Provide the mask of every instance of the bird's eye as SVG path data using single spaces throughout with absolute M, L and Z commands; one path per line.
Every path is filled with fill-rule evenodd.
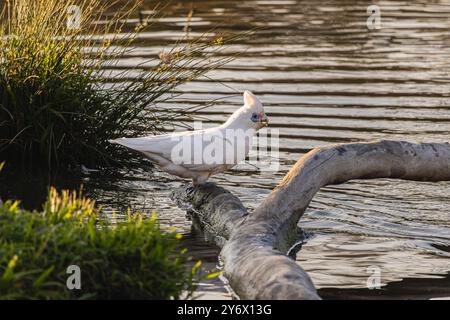
M 253 113 L 251 117 L 251 119 L 253 122 L 257 122 L 258 118 L 258 117 L 257 113 Z

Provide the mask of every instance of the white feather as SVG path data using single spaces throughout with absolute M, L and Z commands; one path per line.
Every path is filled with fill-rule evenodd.
M 251 93 L 247 91 L 244 94 L 244 105 L 230 116 L 230 118 L 222 125 L 211 129 L 180 132 L 170 134 L 133 138 L 118 138 L 109 142 L 122 145 L 128 148 L 142 153 L 163 170 L 171 174 L 184 178 L 192 178 L 195 185 L 205 182 L 212 175 L 226 170 L 234 166 L 241 161 L 245 159 L 251 147 L 252 137 L 257 130 L 264 126 L 264 123 L 260 121 L 256 122 L 251 120 L 252 114 L 259 114 L 263 119 L 261 120 L 267 121 L 261 102 Z M 180 148 L 180 141 L 195 141 L 193 140 L 201 141 L 205 137 L 210 137 L 212 142 L 200 144 L 201 150 L 195 149 L 191 149 L 191 153 L 185 147 L 182 151 L 184 155 L 188 154 L 191 157 L 184 157 L 182 161 L 174 161 L 174 151 Z M 204 154 L 206 148 L 213 148 L 216 150 L 222 150 L 229 155 L 232 150 L 236 156 L 230 161 L 225 159 L 216 161 L 204 161 L 198 153 Z M 239 129 L 248 133 L 246 141 L 236 141 L 239 139 L 227 139 L 227 133 L 231 132 L 235 132 Z M 241 150 L 243 145 L 245 150 Z

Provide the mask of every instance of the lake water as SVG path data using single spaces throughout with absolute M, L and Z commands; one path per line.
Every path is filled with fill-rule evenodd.
M 232 34 L 253 29 L 255 33 L 222 50 L 221 55 L 239 55 L 234 61 L 202 78 L 177 88 L 176 93 L 183 93 L 170 107 L 186 107 L 220 98 L 214 105 L 197 114 L 208 119 L 205 126 L 212 126 L 222 122 L 243 103 L 236 91 L 251 90 L 263 101 L 272 128 L 280 129 L 280 170 L 275 173 L 250 169 L 234 170 L 215 176 L 211 180 L 233 192 L 252 210 L 265 198 L 294 163 L 308 150 L 329 144 L 382 139 L 407 140 L 413 142 L 446 142 L 450 140 L 450 1 L 376 1 L 381 9 L 381 30 L 367 30 L 367 1 L 236 1 L 196 0 L 192 6 L 192 1 L 174 1 L 165 8 L 165 16 L 153 25 L 150 32 L 142 34 L 135 50 L 122 60 L 118 68 L 132 68 L 168 48 L 183 35 L 188 13 L 193 5 L 194 11 L 190 24 L 190 37 L 196 37 L 217 27 L 220 32 Z M 353 181 L 342 185 L 323 188 L 315 197 L 299 225 L 311 235 L 297 257 L 298 262 L 310 275 L 323 298 L 362 298 L 366 297 L 425 298 L 450 295 L 450 183 L 423 183 L 381 179 L 369 181 Z M 185 235 L 183 243 L 195 257 L 211 268 L 217 263 L 218 248 L 203 241 L 202 235 L 191 229 L 191 223 L 170 198 L 171 190 L 181 185 L 181 181 L 156 169 L 146 168 L 140 172 L 90 173 L 81 178 L 84 188 L 108 211 L 129 207 L 134 210 L 150 212 L 155 208 L 164 226 L 175 226 Z M 38 203 L 35 187 L 45 188 L 48 179 L 37 177 L 26 177 L 8 186 L 8 193 Z M 200 286 L 206 297 L 230 298 L 222 282 L 218 279 Z M 374 272 L 380 272 L 382 290 L 367 290 L 367 280 Z M 78 185 L 80 178 L 63 176 L 51 181 L 61 186 Z M 143 14 L 153 6 L 149 4 L 143 8 Z

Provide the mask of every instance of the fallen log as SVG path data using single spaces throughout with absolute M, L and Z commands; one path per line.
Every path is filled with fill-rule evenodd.
M 287 255 L 294 247 L 299 238 L 297 223 L 316 193 L 324 186 L 343 183 L 353 179 L 364 179 L 387 178 L 422 181 L 450 181 L 450 143 L 425 143 L 417 144 L 401 141 L 390 141 L 385 140 L 367 143 L 338 144 L 314 149 L 302 157 L 261 204 L 250 215 L 239 199 L 226 190 L 210 182 L 196 187 L 184 187 L 174 191 L 174 197 L 181 206 L 189 205 L 189 209 L 213 242 L 222 248 L 220 256 L 224 266 L 224 274 L 235 293 L 240 297 L 246 299 L 320 299 L 309 276 L 296 262 Z

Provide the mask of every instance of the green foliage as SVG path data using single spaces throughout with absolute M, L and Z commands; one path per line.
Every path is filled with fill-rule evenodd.
M 190 270 L 186 266 L 187 258 L 184 250 L 179 249 L 177 242 L 180 237 L 174 230 L 162 231 L 154 215 L 146 220 L 142 215 L 130 215 L 126 221 L 106 222 L 98 217 L 100 213 L 93 201 L 76 194 L 63 191 L 60 195 L 55 189 L 51 189 L 42 212 L 31 212 L 20 209 L 18 202 L 7 201 L 0 205 L 0 299 L 164 299 L 190 297 L 195 289 L 195 283 L 200 277 L 200 262 Z M 78 265 L 81 270 L 81 290 L 69 290 L 66 286 L 67 278 L 71 275 L 66 273 L 68 265 Z
M 119 153 L 106 141 L 122 136 L 134 136 L 157 131 L 165 126 L 173 123 L 173 119 L 181 114 L 189 115 L 192 110 L 164 110 L 156 104 L 169 99 L 174 88 L 226 63 L 230 58 L 214 58 L 223 41 L 194 42 L 166 53 L 160 59 L 156 57 L 152 67 L 148 71 L 141 68 L 138 76 L 131 75 L 130 70 L 115 74 L 107 91 L 101 84 L 109 74 L 104 65 L 113 66 L 131 48 L 137 34 L 146 28 L 146 22 L 131 30 L 123 31 L 126 26 L 124 22 L 135 11 L 136 5 L 127 5 L 123 8 L 117 8 L 117 3 L 98 0 L 10 0 L 0 5 L 3 9 L 0 18 L 0 158 L 12 164 L 23 164 L 51 168 L 60 165 L 104 165 L 116 161 Z M 75 4 L 81 8 L 81 27 L 75 30 L 66 28 L 68 7 Z M 104 22 L 109 11 L 117 13 Z

